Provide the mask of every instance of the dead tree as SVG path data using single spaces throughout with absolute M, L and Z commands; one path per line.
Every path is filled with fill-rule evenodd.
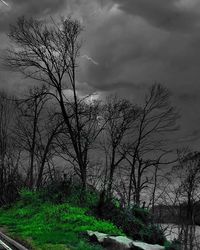
M 177 130 L 176 122 L 178 117 L 178 114 L 176 110 L 170 103 L 169 99 L 170 95 L 168 90 L 159 84 L 154 84 L 149 90 L 145 97 L 145 102 L 141 107 L 139 116 L 137 120 L 137 129 L 133 132 L 132 137 L 132 145 L 126 156 L 126 160 L 130 167 L 128 193 L 128 203 L 130 206 L 132 194 L 134 197 L 134 202 L 138 205 L 140 205 L 140 197 L 141 191 L 149 181 L 149 177 L 146 173 L 154 164 L 155 160 L 159 157 L 160 154 L 167 150 L 167 137 L 173 132 Z
M 53 161 L 55 156 L 57 155 L 56 144 L 56 138 L 61 134 L 63 130 L 63 126 L 64 122 L 62 118 L 59 113 L 56 113 L 52 106 L 50 106 L 47 111 L 48 111 L 44 117 L 43 116 L 44 121 L 43 121 L 41 130 L 38 130 L 38 140 L 36 144 L 36 150 L 35 154 L 37 159 L 38 167 L 36 175 L 36 188 L 39 189 L 43 186 L 44 174 L 46 168 L 46 174 L 49 180 L 50 178 L 51 180 L 51 171 L 49 168 L 47 172 L 47 167 L 49 167 L 49 163 Z
M 60 135 L 56 139 L 57 142 L 56 145 L 57 154 L 67 162 L 71 167 L 76 174 L 81 180 L 84 176 L 86 177 L 88 170 L 91 166 L 91 158 L 89 161 L 89 155 L 92 155 L 96 149 L 95 142 L 97 138 L 101 133 L 106 123 L 99 124 L 98 118 L 101 113 L 102 107 L 101 102 L 97 101 L 92 102 L 79 101 L 78 113 L 79 119 L 79 124 L 81 128 L 80 133 L 81 142 L 84 146 L 82 149 L 84 156 L 83 160 L 86 168 L 84 169 L 80 169 L 79 162 L 75 151 L 72 143 L 70 139 L 70 134 L 66 125 L 64 126 L 62 131 Z M 73 121 L 72 125 L 75 131 L 74 122 Z
M 173 223 L 177 225 L 177 237 L 181 243 L 181 249 L 188 250 L 199 249 L 199 245 L 198 234 L 195 230 L 196 230 L 196 219 L 198 218 L 199 202 L 200 178 L 200 152 L 193 152 L 183 149 L 185 150 L 178 150 L 178 157 L 177 164 L 173 166 L 168 176 L 172 177 L 168 181 L 166 185 L 166 190 L 163 192 L 163 196 L 161 200 L 164 205 L 166 211 L 162 211 L 164 223 Z
M 13 129 L 15 122 L 16 115 L 15 110 L 15 102 L 14 97 L 8 95 L 5 91 L 1 91 L 0 94 L 0 203 L 10 202 L 10 197 L 14 196 L 17 192 L 18 187 L 17 186 L 20 181 L 18 177 L 18 163 L 20 155 L 20 151 L 16 148 L 15 137 L 13 131 Z
M 138 111 L 137 107 L 130 102 L 124 99 L 120 99 L 115 96 L 110 96 L 107 100 L 107 102 L 104 107 L 103 118 L 105 120 L 106 124 L 104 128 L 103 132 L 101 136 L 100 145 L 107 159 L 106 164 L 106 174 L 107 172 L 106 183 L 107 194 L 110 198 L 112 192 L 114 177 L 116 170 L 125 158 L 128 151 L 129 145 L 129 138 L 133 129 L 135 120 L 137 119 Z
M 18 145 L 24 152 L 28 152 L 29 156 L 28 158 L 29 162 L 29 165 L 27 179 L 27 184 L 30 189 L 34 188 L 35 183 L 34 176 L 35 169 L 36 165 L 36 151 L 39 138 L 39 134 L 42 128 L 42 124 L 44 120 L 44 113 L 45 105 L 48 100 L 46 93 L 46 89 L 44 87 L 40 88 L 36 87 L 30 90 L 28 96 L 25 98 L 17 101 L 17 110 L 18 114 L 17 121 L 15 129 L 18 137 Z
M 7 54 L 6 63 L 9 68 L 16 70 L 28 77 L 44 83 L 49 87 L 48 94 L 54 97 L 54 100 L 59 104 L 61 112 L 69 134 L 69 138 L 75 154 L 80 172 L 83 190 L 86 188 L 87 174 L 88 150 L 89 146 L 87 141 L 82 139 L 82 133 L 84 127 L 80 120 L 79 109 L 80 99 L 77 94 L 76 79 L 76 69 L 78 65 L 77 61 L 79 54 L 81 44 L 79 39 L 82 29 L 80 23 L 76 20 L 69 18 L 61 21 L 61 24 L 57 24 L 53 21 L 47 24 L 43 21 L 39 21 L 31 18 L 27 20 L 23 17 L 18 20 L 15 26 L 11 26 L 9 36 L 12 42 L 16 44 L 16 49 L 10 49 Z M 70 101 L 64 91 L 67 89 L 72 92 L 71 100 Z

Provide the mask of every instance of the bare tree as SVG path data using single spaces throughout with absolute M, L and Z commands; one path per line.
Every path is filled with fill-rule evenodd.
M 107 100 L 107 102 L 104 107 L 103 119 L 107 122 L 106 123 L 101 139 L 100 144 L 104 152 L 106 160 L 105 165 L 106 163 L 106 176 L 107 190 L 108 196 L 111 196 L 113 185 L 113 180 L 116 170 L 125 158 L 128 151 L 129 145 L 129 138 L 131 135 L 135 120 L 137 119 L 138 111 L 137 107 L 130 102 L 124 99 L 120 99 L 115 96 L 110 96 Z
M 29 160 L 28 177 L 28 185 L 31 190 L 34 186 L 34 168 L 36 164 L 36 153 L 38 141 L 39 140 L 42 127 L 43 120 L 45 119 L 44 114 L 45 105 L 48 99 L 46 94 L 46 90 L 43 86 L 42 88 L 35 87 L 32 89 L 30 89 L 28 96 L 24 99 L 17 101 L 18 113 L 17 121 L 16 126 L 16 130 L 18 138 L 18 144 L 24 152 L 28 152 L 29 156 L 28 158 Z
M 89 159 L 90 155 L 94 154 L 96 147 L 95 143 L 96 139 L 102 131 L 104 127 L 104 124 L 99 125 L 98 117 L 100 116 L 102 108 L 101 102 L 99 101 L 88 102 L 84 100 L 80 100 L 79 103 L 78 112 L 79 120 L 79 124 L 81 128 L 80 133 L 81 142 L 84 146 L 82 150 L 83 150 L 84 158 L 83 158 L 85 166 L 85 169 L 80 169 L 79 163 L 77 157 L 77 156 L 72 143 L 70 139 L 70 134 L 67 126 L 64 126 L 62 131 L 61 136 L 57 137 L 57 150 L 58 155 L 68 162 L 73 169 L 76 174 L 82 179 L 83 177 L 86 178 L 87 172 L 89 167 L 91 167 L 91 162 L 93 157 L 90 157 L 90 162 Z
M 155 210 L 155 207 L 159 202 L 162 198 L 163 193 L 165 192 L 166 182 L 168 183 L 169 182 L 168 169 L 172 167 L 170 166 L 175 163 L 177 163 L 177 157 L 174 158 L 176 159 L 169 160 L 171 161 L 165 159 L 165 160 L 162 158 L 172 158 L 172 153 L 174 156 L 174 152 L 172 151 L 166 151 L 159 156 L 158 159 L 155 159 L 153 166 L 151 169 L 152 173 L 152 179 L 148 184 L 148 190 L 146 190 L 148 193 L 149 198 L 149 202 L 148 207 L 151 208 L 152 213 L 154 214 Z
M 186 204 L 186 223 L 191 224 L 195 224 L 195 205 L 199 198 L 200 182 L 200 153 L 198 152 L 191 152 L 184 154 L 178 152 L 179 165 L 175 166 L 173 170 L 176 180 L 179 184 L 178 189 L 179 194 L 183 202 L 187 203 Z
M 41 188 L 43 183 L 45 167 L 46 168 L 49 167 L 49 163 L 54 161 L 54 157 L 57 155 L 56 144 L 56 138 L 61 134 L 63 130 L 63 126 L 64 122 L 62 118 L 59 113 L 56 113 L 52 106 L 50 106 L 47 111 L 48 111 L 44 117 L 43 115 L 43 119 L 42 126 L 40 130 L 38 130 L 38 139 L 36 143 L 36 150 L 35 154 L 36 154 L 38 168 L 37 170 L 36 185 L 37 189 Z M 51 176 L 51 170 L 48 168 L 47 174 Z
M 173 167 L 171 171 L 171 175 L 165 190 L 163 194 L 162 202 L 164 203 L 164 207 L 160 206 L 161 219 L 163 219 L 164 223 L 172 223 L 172 222 L 177 224 L 176 229 L 177 237 L 181 243 L 181 249 L 188 250 L 199 249 L 199 244 L 198 233 L 196 234 L 196 220 L 200 214 L 198 213 L 199 207 L 199 201 L 200 179 L 200 170 L 199 166 L 200 162 L 200 153 L 188 151 L 188 148 L 183 150 L 178 150 L 178 157 L 177 164 Z
M 141 108 L 139 117 L 137 121 L 138 123 L 137 128 L 134 132 L 132 136 L 132 145 L 126 157 L 127 162 L 130 167 L 128 193 L 128 203 L 130 206 L 132 194 L 133 195 L 135 204 L 140 205 L 140 199 L 141 191 L 146 188 L 150 177 L 148 173 L 151 168 L 155 166 L 155 163 L 160 156 L 161 155 L 168 150 L 167 147 L 167 137 L 172 132 L 178 129 L 176 122 L 178 117 L 178 113 L 176 112 L 175 108 L 171 106 L 169 99 L 170 95 L 168 90 L 159 84 L 154 84 L 149 90 L 145 97 L 145 101 Z
M 88 155 L 88 150 L 89 146 L 87 140 L 82 140 L 82 131 L 84 127 L 80 119 L 80 99 L 77 94 L 76 87 L 76 75 L 77 61 L 81 44 L 79 38 L 82 28 L 79 22 L 70 18 L 61 21 L 61 24 L 57 24 L 53 22 L 47 24 L 43 21 L 39 21 L 34 19 L 30 19 L 20 18 L 15 26 L 11 26 L 9 37 L 16 45 L 16 49 L 9 49 L 7 56 L 7 64 L 11 69 L 19 71 L 27 77 L 37 80 L 46 84 L 49 86 L 48 95 L 52 95 L 59 105 L 67 128 L 71 144 L 75 153 L 80 172 L 83 189 L 86 187 Z M 72 92 L 72 100 L 68 99 L 64 91 L 69 88 Z
M 17 191 L 16 183 L 15 183 L 18 176 L 18 159 L 20 155 L 20 151 L 16 150 L 15 138 L 13 132 L 14 123 L 16 115 L 15 112 L 15 104 L 14 97 L 8 95 L 5 91 L 1 91 L 0 94 L 0 203 L 5 203 L 3 202 L 9 201 L 10 197 L 15 195 Z

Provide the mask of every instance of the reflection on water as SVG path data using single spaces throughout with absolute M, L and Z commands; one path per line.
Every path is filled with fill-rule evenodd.
M 166 224 L 160 224 L 160 225 L 164 232 L 166 237 L 169 241 L 172 241 L 176 239 L 180 241 L 181 243 L 181 250 L 199 250 L 200 248 L 200 228 L 199 226 L 191 225 L 184 225 Z

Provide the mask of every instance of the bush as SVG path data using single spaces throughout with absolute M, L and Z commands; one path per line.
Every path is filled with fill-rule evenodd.
M 140 232 L 141 240 L 148 243 L 155 244 L 164 245 L 165 241 L 166 240 L 164 235 L 159 227 L 159 226 L 151 224 L 150 225 L 143 227 Z
M 70 180 L 65 180 L 61 182 L 55 182 L 50 185 L 49 185 L 40 191 L 40 197 L 43 201 L 52 202 L 58 204 L 64 203 L 67 202 L 75 206 L 87 207 L 89 208 L 93 206 L 98 202 L 99 198 L 99 194 L 96 190 L 91 187 L 87 188 L 86 192 L 83 193 L 81 185 L 76 183 L 77 184 L 72 184 Z
M 144 224 L 149 224 L 150 221 L 151 223 L 152 217 L 150 213 L 147 209 L 138 207 L 139 206 L 134 206 L 131 208 L 132 214 L 133 216 L 140 219 Z
M 28 190 L 29 189 L 22 189 L 20 192 L 20 198 L 19 198 L 21 203 L 25 206 L 31 204 L 37 205 L 41 204 L 41 200 L 40 193 Z
M 165 250 L 181 250 L 181 243 L 177 240 L 173 240 L 172 242 L 166 241 L 165 240 L 164 247 L 165 245 Z
M 56 181 L 50 184 L 46 187 L 41 190 L 40 191 L 40 195 L 41 199 L 45 202 L 45 201 L 50 202 L 57 203 L 57 204 L 65 202 L 67 198 L 68 197 L 72 195 L 71 192 L 71 185 L 70 181 L 66 181 L 68 180 L 64 181 Z
M 116 206 L 116 202 L 108 201 L 108 200 L 103 203 L 97 205 L 93 210 L 94 214 L 102 219 L 108 220 L 110 221 L 123 230 L 125 234 L 135 240 L 141 240 L 149 243 L 156 244 L 164 244 L 165 238 L 163 233 L 158 226 L 152 225 L 152 217 L 148 210 L 134 206 L 130 208 L 123 209 L 118 206 Z

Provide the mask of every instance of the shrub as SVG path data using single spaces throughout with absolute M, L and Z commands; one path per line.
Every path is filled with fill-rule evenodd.
M 164 244 L 165 238 L 163 233 L 158 226 L 154 226 L 152 223 L 152 217 L 148 210 L 134 206 L 130 208 L 123 209 L 116 205 L 116 201 L 114 202 L 106 200 L 101 206 L 97 205 L 93 210 L 94 214 L 102 219 L 108 220 L 112 222 L 124 231 L 125 234 L 135 240 L 141 240 L 149 243 L 156 244 Z
M 147 209 L 138 207 L 139 206 L 134 206 L 131 208 L 132 214 L 133 216 L 140 219 L 144 224 L 149 224 L 150 221 L 151 223 L 152 217 L 150 213 Z
M 81 185 L 77 183 L 76 184 L 72 184 L 70 180 L 65 180 L 61 182 L 55 182 L 49 185 L 40 191 L 40 197 L 43 201 L 57 203 L 55 204 L 59 204 L 67 202 L 75 206 L 87 207 L 89 208 L 93 206 L 98 202 L 99 198 L 99 194 L 96 190 L 91 187 L 87 188 L 86 192 L 83 193 Z
M 56 181 L 50 184 L 46 187 L 41 190 L 40 191 L 40 196 L 43 201 L 57 203 L 57 204 L 65 202 L 67 198 L 68 197 L 72 195 L 70 189 L 71 185 L 70 181 L 66 181 L 68 180 L 64 181 Z
M 141 240 L 143 240 L 145 242 L 153 244 L 157 244 L 164 245 L 165 240 L 165 236 L 164 235 L 159 227 L 159 226 L 151 224 L 150 225 L 143 227 L 140 232 Z
M 20 192 L 20 201 L 24 206 L 32 204 L 37 205 L 41 204 L 41 202 L 40 193 L 28 190 L 29 189 L 22 189 Z
M 164 247 L 165 245 L 165 250 L 181 250 L 181 243 L 177 240 L 173 240 L 172 242 L 166 241 L 165 240 Z

